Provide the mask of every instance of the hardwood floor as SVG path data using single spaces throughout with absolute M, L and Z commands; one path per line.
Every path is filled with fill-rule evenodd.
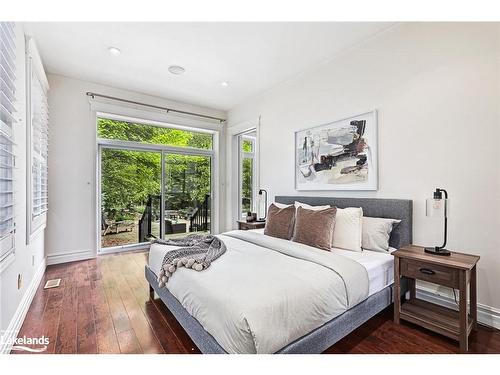
M 47 267 L 44 278 L 37 292 L 18 336 L 37 337 L 44 335 L 50 338 L 47 353 L 201 353 L 173 316 L 160 300 L 150 301 L 148 284 L 144 277 L 144 268 L 148 255 L 142 251 L 101 256 L 96 259 Z M 459 353 L 459 348 L 456 342 L 408 323 L 397 325 L 392 322 L 392 307 L 385 310 L 330 348 L 324 353 Z M 478 331 L 470 336 L 470 353 L 500 353 L 500 331 L 479 325 Z M 61 287 L 44 291 L 45 280 L 61 277 Z

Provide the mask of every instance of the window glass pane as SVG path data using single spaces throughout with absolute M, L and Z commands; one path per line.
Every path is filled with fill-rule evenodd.
M 243 140 L 242 145 L 242 151 L 245 152 L 253 152 L 253 142 L 249 140 Z
M 196 232 L 210 232 L 211 216 L 211 158 L 206 156 L 182 155 L 173 153 L 165 155 L 164 215 L 165 219 L 164 226 L 164 238 L 170 238 L 183 236 L 189 233 Z
M 97 128 L 98 137 L 100 138 L 139 142 L 153 144 L 184 147 L 190 147 L 202 149 L 212 149 L 212 134 L 191 131 L 179 129 L 167 128 L 151 125 L 132 123 L 108 119 L 99 118 Z
M 147 242 L 160 236 L 160 203 L 161 181 L 161 152 L 133 151 L 114 149 L 103 149 L 101 155 L 101 244 L 102 248 Z
M 252 199 L 253 195 L 253 159 L 249 158 L 243 158 L 242 167 L 242 174 L 241 178 L 242 184 L 241 198 L 242 200 L 241 204 L 242 210 L 242 216 L 245 216 L 247 212 L 252 211 L 253 205 Z

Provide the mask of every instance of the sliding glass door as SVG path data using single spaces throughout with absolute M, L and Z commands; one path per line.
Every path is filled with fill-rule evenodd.
M 102 147 L 100 159 L 101 181 L 100 189 L 101 213 L 101 228 L 100 245 L 101 249 L 120 247 L 128 247 L 148 242 L 157 238 L 177 238 L 192 233 L 211 233 L 212 156 L 183 153 L 174 153 L 149 150 L 123 149 L 112 147 Z
M 124 121 L 120 119 L 98 118 L 97 125 L 100 179 L 100 226 L 99 247 L 107 252 L 143 246 L 155 238 L 171 238 L 184 236 L 190 233 L 209 233 L 212 228 L 212 201 L 213 169 L 215 153 L 213 148 L 214 138 L 212 133 L 150 124 Z
M 101 152 L 101 237 L 100 246 L 105 248 L 132 245 L 141 243 L 160 236 L 160 208 L 161 180 L 161 152 L 111 148 L 103 148 Z
M 164 238 L 173 238 L 186 235 L 188 233 L 209 233 L 211 220 L 211 183 L 212 179 L 211 164 L 211 157 L 203 155 L 164 153 Z

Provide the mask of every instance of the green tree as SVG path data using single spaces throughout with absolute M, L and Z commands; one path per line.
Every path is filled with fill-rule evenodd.
M 141 213 L 149 195 L 159 195 L 161 190 L 160 184 L 161 178 L 161 153 L 157 152 L 130 151 L 113 149 L 104 149 L 101 158 L 101 175 L 102 208 L 109 218 L 134 218 L 137 213 Z M 193 208 L 204 200 L 206 194 L 210 193 L 210 179 L 211 175 L 210 158 L 206 157 L 175 154 L 168 154 L 165 161 L 166 181 L 165 191 L 166 195 L 166 208 L 176 210 Z M 124 140 L 136 142 L 208 149 L 212 148 L 212 135 L 207 133 L 200 133 L 143 124 L 137 124 L 107 119 L 98 119 L 98 134 L 100 138 Z

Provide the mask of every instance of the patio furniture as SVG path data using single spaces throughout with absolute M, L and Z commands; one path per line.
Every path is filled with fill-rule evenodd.
M 165 234 L 175 234 L 186 233 L 187 231 L 187 223 L 185 222 L 175 223 L 168 219 L 166 219 L 165 222 Z
M 117 234 L 123 232 L 133 231 L 135 224 L 135 222 L 131 220 L 118 221 L 110 220 L 106 219 L 104 212 L 101 215 L 101 225 L 102 235 L 113 234 Z

